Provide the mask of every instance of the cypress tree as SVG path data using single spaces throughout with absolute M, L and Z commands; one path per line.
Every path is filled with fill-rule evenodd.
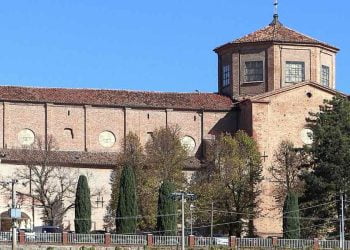
M 86 176 L 82 175 L 79 178 L 76 191 L 75 208 L 75 229 L 76 233 L 89 233 L 91 228 L 91 210 L 90 191 L 87 180 Z
M 136 185 L 134 172 L 132 167 L 128 165 L 125 165 L 121 174 L 118 204 L 116 214 L 116 222 L 117 232 L 121 234 L 130 234 L 135 233 L 137 225 L 137 206 Z
M 299 211 L 298 198 L 297 194 L 290 192 L 289 191 L 286 197 L 283 209 L 283 237 L 286 239 L 299 239 L 300 237 L 300 224 Z
M 164 181 L 159 189 L 158 206 L 158 207 L 157 230 L 163 235 L 167 235 L 172 236 L 176 235 L 176 230 L 177 224 L 176 217 L 175 212 L 176 214 L 176 202 L 173 198 L 172 200 L 171 194 L 175 191 L 175 187 L 174 184 L 168 181 Z

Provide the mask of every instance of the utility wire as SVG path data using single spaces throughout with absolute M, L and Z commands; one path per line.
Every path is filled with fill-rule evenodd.
M 278 219 L 285 218 L 298 218 L 304 220 L 323 220 L 334 219 L 331 217 L 326 218 L 314 217 L 297 217 L 283 216 L 278 218 Z M 214 213 L 215 212 L 219 213 L 232 214 L 236 214 L 250 216 L 256 216 L 256 214 L 246 213 L 235 212 L 229 211 L 217 210 L 213 210 Z M 331 202 L 330 202 L 317 205 L 303 208 L 298 210 L 290 211 L 282 214 L 288 214 L 292 212 L 304 210 L 317 207 L 326 205 L 334 202 L 335 201 Z M 267 218 L 276 219 L 276 217 L 263 215 L 261 215 L 256 218 Z M 200 211 L 206 212 L 210 212 L 212 211 L 211 209 L 205 209 L 195 208 L 195 210 Z

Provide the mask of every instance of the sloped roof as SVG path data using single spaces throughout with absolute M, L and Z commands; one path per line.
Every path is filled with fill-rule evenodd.
M 86 89 L 51 88 L 20 87 L 14 86 L 0 86 L 0 101 L 13 101 L 24 102 L 47 103 L 86 105 L 91 105 L 112 106 L 138 108 L 166 108 L 175 109 L 198 110 L 230 110 L 232 107 L 232 100 L 228 97 L 213 93 L 178 93 L 156 92 L 129 91 L 121 90 L 108 90 Z
M 237 39 L 227 44 L 221 46 L 215 49 L 215 51 L 220 48 L 232 44 L 256 43 L 267 42 L 286 43 L 309 44 L 324 46 L 336 51 L 340 50 L 333 46 L 323 42 L 319 41 L 304 34 L 298 32 L 285 26 L 281 23 L 277 19 L 267 26 L 263 28 Z
M 338 91 L 319 84 L 315 82 L 307 81 L 309 82 L 304 82 L 298 83 L 280 88 L 272 91 L 260 94 L 253 96 L 241 101 L 242 102 L 249 100 L 253 102 L 258 102 L 263 99 L 271 96 L 281 94 L 285 92 L 291 91 L 291 90 L 305 86 L 311 86 L 322 90 L 335 95 L 340 95 L 346 97 L 347 97 L 347 95 L 343 93 Z
M 118 152 L 93 152 L 71 151 L 52 151 L 48 154 L 46 154 L 42 151 L 38 150 L 16 149 L 0 149 L 0 154 L 1 162 L 6 164 L 23 165 L 37 164 L 40 165 L 43 161 L 43 157 L 48 157 L 46 164 L 51 166 L 74 167 L 89 168 L 112 169 L 117 166 Z M 194 157 L 189 157 L 185 162 L 184 169 L 190 170 L 197 169 L 203 167 L 200 161 Z

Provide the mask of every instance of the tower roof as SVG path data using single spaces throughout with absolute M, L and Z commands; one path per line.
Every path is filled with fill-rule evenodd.
M 278 16 L 275 14 L 273 21 L 267 26 L 254 32 L 248 34 L 231 42 L 218 47 L 213 51 L 216 51 L 222 48 L 226 47 L 230 45 L 252 43 L 264 43 L 268 42 L 275 43 L 284 43 L 291 44 L 289 43 L 298 44 L 308 44 L 321 46 L 326 47 L 332 50 L 339 51 L 339 49 L 333 46 L 323 42 L 317 40 L 308 36 L 298 32 L 285 26 L 278 20 Z

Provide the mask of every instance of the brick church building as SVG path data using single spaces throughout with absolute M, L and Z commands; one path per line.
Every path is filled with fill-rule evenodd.
M 275 14 L 272 23 L 259 30 L 214 49 L 218 57 L 218 93 L 169 93 L 82 89 L 46 88 L 11 86 L 0 86 L 0 178 L 11 177 L 23 164 L 23 146 L 31 145 L 39 136 L 46 142 L 49 136 L 53 136 L 57 142 L 58 149 L 52 153 L 49 160 L 52 164 L 69 167 L 89 176 L 97 189 L 102 190 L 97 197 L 92 198 L 93 229 L 102 229 L 106 206 L 110 196 L 109 178 L 118 152 L 127 133 L 131 131 L 138 135 L 142 144 L 146 143 L 154 130 L 160 127 L 175 125 L 180 126 L 182 141 L 190 148 L 192 160 L 184 169 L 189 175 L 200 167 L 200 160 L 203 155 L 205 141 L 215 138 L 216 134 L 224 132 L 234 132 L 241 129 L 253 136 L 258 144 L 263 160 L 265 178 L 262 184 L 262 199 L 261 207 L 264 215 L 255 221 L 258 234 L 262 236 L 279 235 L 281 231 L 282 221 L 277 211 L 271 210 L 273 206 L 272 187 L 267 169 L 273 161 L 274 152 L 282 140 L 289 139 L 297 146 L 311 143 L 306 126 L 306 119 L 311 111 L 317 112 L 324 99 L 330 99 L 337 93 L 335 80 L 337 47 L 314 39 L 284 26 Z M 40 208 L 33 206 L 29 200 L 22 209 L 28 216 L 31 224 L 38 226 L 42 225 Z M 70 224 L 73 231 L 74 208 L 64 218 L 65 225 Z M 10 203 L 8 197 L 1 196 L 0 201 L 1 212 L 6 211 L 6 206 Z

